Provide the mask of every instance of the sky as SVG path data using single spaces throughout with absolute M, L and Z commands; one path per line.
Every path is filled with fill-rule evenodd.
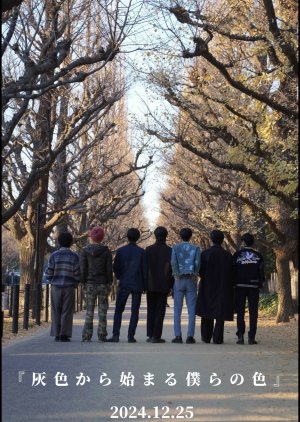
M 166 168 L 166 164 L 158 157 L 154 155 L 154 163 L 151 167 L 147 175 L 145 185 L 144 183 L 145 194 L 142 201 L 142 205 L 145 210 L 145 216 L 148 221 L 150 229 L 154 229 L 160 214 L 160 205 L 159 203 L 161 190 L 166 186 L 166 179 L 164 172 Z M 127 104 L 129 116 L 129 126 L 132 133 L 136 131 L 135 124 L 136 120 L 143 121 L 147 112 L 147 105 L 150 109 L 156 107 L 161 107 L 158 102 L 154 103 L 150 101 L 150 97 L 146 90 L 146 86 L 137 81 L 129 90 L 127 97 Z M 160 143 L 154 139 L 151 139 L 154 149 Z
M 153 58 L 148 56 L 149 52 L 154 45 L 152 41 L 157 39 L 155 27 L 153 28 L 151 22 L 141 21 L 141 31 L 138 25 L 133 35 L 132 33 L 125 42 L 124 50 L 130 50 L 130 45 L 133 50 L 136 46 L 140 46 L 142 50 L 132 51 L 129 55 L 125 54 L 126 71 L 129 79 L 133 81 L 127 94 L 127 103 L 129 122 L 129 129 L 132 137 L 142 142 L 145 138 L 143 133 L 137 129 L 137 122 L 145 122 L 148 107 L 150 111 L 158 110 L 161 111 L 164 107 L 164 101 L 162 98 L 158 99 L 147 82 L 143 81 L 146 75 L 142 72 L 139 74 L 138 68 L 144 71 L 148 71 L 148 64 Z M 154 163 L 148 171 L 144 186 L 145 192 L 142 202 L 149 225 L 149 229 L 155 229 L 160 213 L 160 193 L 166 185 L 166 178 L 165 174 L 166 168 L 166 164 L 159 153 L 156 153 L 153 159 Z M 149 141 L 155 151 L 161 147 L 160 142 L 152 137 Z M 148 142 L 150 137 L 147 137 Z
M 129 118 L 129 126 L 135 139 L 137 136 L 144 137 L 136 132 L 136 120 L 142 122 L 146 120 L 145 114 L 148 112 L 147 108 L 157 116 L 161 122 L 165 114 L 168 119 L 174 112 L 169 103 L 157 95 L 145 81 L 146 73 L 150 73 L 159 68 L 164 69 L 175 78 L 180 78 L 180 73 L 185 71 L 187 61 L 183 64 L 181 51 L 182 45 L 178 47 L 177 40 L 172 31 L 166 31 L 166 25 L 175 28 L 186 48 L 192 48 L 194 32 L 184 26 L 177 27 L 177 20 L 167 11 L 167 19 L 161 12 L 157 13 L 145 0 L 140 20 L 126 40 L 122 48 L 125 53 L 126 72 L 129 78 L 134 80 L 127 94 L 127 102 Z M 163 159 L 164 153 L 161 148 L 166 148 L 156 139 L 152 137 L 150 142 L 154 150 L 161 149 L 154 157 L 154 164 L 150 170 L 144 187 L 146 191 L 142 203 L 145 208 L 145 215 L 148 219 L 150 228 L 154 229 L 160 214 L 160 193 L 167 184 L 167 165 Z M 138 4 L 141 0 L 135 0 Z

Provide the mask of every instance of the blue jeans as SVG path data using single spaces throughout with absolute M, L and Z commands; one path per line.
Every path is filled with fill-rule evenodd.
M 197 290 L 197 281 L 191 278 L 182 278 L 179 280 L 175 280 L 173 288 L 174 300 L 174 330 L 175 336 L 182 336 L 181 327 L 181 316 L 184 296 L 186 299 L 186 303 L 188 310 L 188 329 L 187 336 L 194 337 L 195 327 L 196 312 Z

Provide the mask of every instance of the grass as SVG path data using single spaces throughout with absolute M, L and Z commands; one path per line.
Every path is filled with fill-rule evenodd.
M 273 292 L 271 293 L 260 293 L 259 298 L 259 314 L 262 315 L 271 316 L 275 316 L 277 315 L 278 305 L 278 294 Z M 248 304 L 248 300 L 246 303 L 246 311 L 248 312 L 249 311 Z
M 264 314 L 267 315 L 272 316 L 276 316 L 278 307 L 278 294 L 276 293 L 262 293 L 260 294 L 259 307 L 259 311 Z

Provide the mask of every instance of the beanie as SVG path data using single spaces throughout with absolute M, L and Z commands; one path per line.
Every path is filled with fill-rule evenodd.
M 103 228 L 99 226 L 94 226 L 90 231 L 90 238 L 95 242 L 101 242 L 103 240 L 104 236 L 104 232 Z

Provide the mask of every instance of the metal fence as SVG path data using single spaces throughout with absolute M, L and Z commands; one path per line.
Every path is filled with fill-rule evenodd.
M 33 300 L 37 300 L 41 305 L 36 307 L 34 319 L 32 313 L 32 309 L 30 306 L 30 301 L 31 287 L 28 283 L 23 290 L 17 283 L 11 286 L 6 286 L 1 298 L 1 338 L 3 335 L 3 324 L 6 317 L 11 318 L 11 332 L 17 334 L 21 326 L 28 331 L 29 325 L 39 325 L 43 322 L 51 321 L 51 303 L 50 299 L 51 295 L 51 287 L 49 284 L 43 285 L 40 292 L 35 292 L 35 296 L 40 295 L 38 298 L 34 297 Z M 74 313 L 82 311 L 86 309 L 84 290 L 81 284 L 76 289 L 75 294 Z M 110 295 L 110 300 L 114 301 L 116 297 L 117 291 L 116 281 L 115 283 L 114 281 Z M 31 314 L 33 318 L 29 318 Z
M 30 318 L 30 314 L 32 310 L 30 306 L 30 284 L 26 285 L 24 291 L 19 285 L 15 284 L 11 286 L 6 286 L 5 290 L 2 294 L 1 319 L 1 338 L 3 335 L 3 323 L 6 316 L 12 318 L 11 325 L 11 332 L 17 334 L 22 320 L 22 328 L 28 330 L 29 325 L 40 325 L 41 322 L 46 322 L 51 321 L 51 302 L 50 304 L 51 287 L 49 284 L 43 285 L 40 294 L 41 296 L 39 301 L 40 306 L 36 307 L 35 318 Z M 85 297 L 82 285 L 79 285 L 76 289 L 75 296 L 74 313 L 76 313 L 86 309 Z M 272 273 L 268 282 L 268 286 L 269 292 L 278 292 L 277 281 L 277 273 Z M 293 298 L 298 298 L 298 281 L 292 280 L 292 294 Z M 115 279 L 110 294 L 110 301 L 115 301 L 117 293 L 117 285 Z M 291 275 L 297 278 L 297 273 Z

